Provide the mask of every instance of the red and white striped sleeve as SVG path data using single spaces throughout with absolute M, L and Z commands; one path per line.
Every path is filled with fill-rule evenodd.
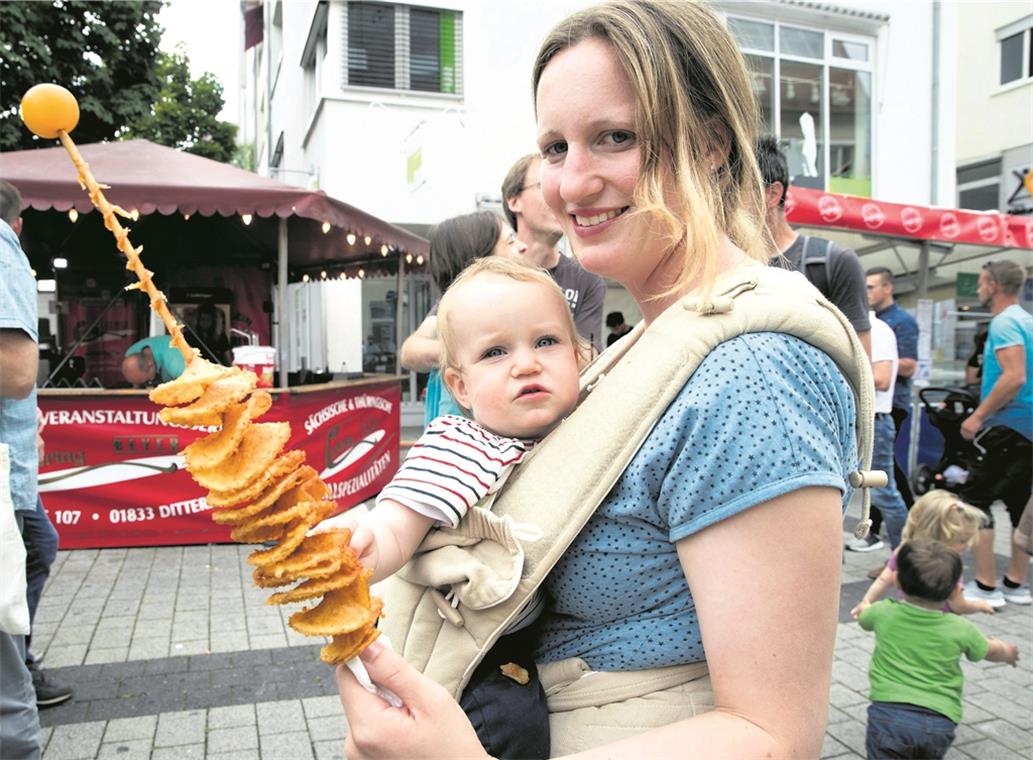
M 468 510 L 488 493 L 507 469 L 520 462 L 532 447 L 534 442 L 498 436 L 487 431 L 476 423 L 463 417 L 450 415 L 434 419 L 413 447 L 392 480 L 378 496 L 377 503 L 384 499 L 396 501 L 424 515 L 438 519 L 443 524 L 456 527 Z

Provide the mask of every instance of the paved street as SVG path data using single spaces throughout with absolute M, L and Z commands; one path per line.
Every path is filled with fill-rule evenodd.
M 43 667 L 56 678 L 75 686 L 75 700 L 42 712 L 46 760 L 94 758 L 191 760 L 195 758 L 255 758 L 285 760 L 339 757 L 347 728 L 336 695 L 332 669 L 318 661 L 318 647 L 286 626 L 287 610 L 264 605 L 265 594 L 251 584 L 245 546 L 217 545 L 147 549 L 80 550 L 61 553 L 39 609 L 34 649 L 44 655 Z M 949 758 L 1033 758 L 1033 607 L 1006 606 L 998 615 L 975 618 L 982 631 L 1017 643 L 1023 655 L 1019 667 L 966 662 L 965 716 Z M 866 570 L 888 556 L 888 549 L 866 554 L 845 553 L 843 592 L 824 758 L 863 757 L 868 661 L 874 638 L 849 620 L 848 611 L 867 588 Z M 1007 548 L 1005 535 L 998 536 L 999 567 Z M 858 510 L 852 506 L 844 525 L 852 527 Z

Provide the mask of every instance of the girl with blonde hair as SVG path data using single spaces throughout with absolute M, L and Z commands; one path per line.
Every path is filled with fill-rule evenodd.
M 982 511 L 963 502 L 952 492 L 938 489 L 927 492 L 916 501 L 909 512 L 902 534 L 901 545 L 916 538 L 933 540 L 944 544 L 959 554 L 972 547 L 978 538 L 985 516 Z M 862 611 L 880 599 L 887 591 L 896 585 L 898 548 L 893 553 L 882 572 L 869 588 L 862 599 L 851 611 L 851 615 L 856 621 Z M 994 609 L 987 600 L 968 600 L 964 595 L 964 582 L 961 578 L 954 591 L 944 603 L 944 610 L 958 614 L 972 614 L 978 612 L 993 614 Z
M 842 517 L 850 475 L 858 465 L 855 401 L 847 380 L 827 353 L 785 332 L 739 333 L 715 346 L 672 397 L 609 491 L 543 581 L 549 604 L 539 620 L 535 655 L 549 699 L 552 756 L 591 750 L 613 757 L 818 757 L 823 743 L 838 612 Z M 603 392 L 622 368 L 636 366 L 629 357 L 663 317 L 708 304 L 739 283 L 776 277 L 764 265 L 762 184 L 753 153 L 758 113 L 743 56 L 721 20 L 702 3 L 621 0 L 585 9 L 560 23 L 545 39 L 532 69 L 543 194 L 584 269 L 620 282 L 636 300 L 646 323 L 596 360 L 618 357 L 592 393 Z M 388 708 L 341 668 L 337 680 L 350 727 L 345 749 L 347 757 L 486 757 L 453 695 L 376 641 L 362 656 L 372 678 L 401 696 L 405 709 Z M 569 467 L 560 449 L 546 439 L 521 478 Z M 591 395 L 552 436 L 574 436 Z M 835 334 L 854 358 L 862 353 L 854 335 L 837 321 Z M 666 378 L 640 376 L 626 394 L 646 394 Z M 576 698 L 611 683 L 608 698 L 584 707 Z M 608 434 L 618 442 L 629 433 L 616 426 Z M 600 442 L 582 439 L 580 446 L 594 452 Z M 545 498 L 539 509 L 555 509 Z

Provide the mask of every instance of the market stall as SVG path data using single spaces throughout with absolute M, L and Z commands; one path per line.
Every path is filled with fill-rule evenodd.
M 53 294 L 41 293 L 41 345 L 47 352 L 39 404 L 45 416 L 47 452 L 40 476 L 41 493 L 66 548 L 200 543 L 228 540 L 228 532 L 210 522 L 203 494 L 182 468 L 179 454 L 200 432 L 163 424 L 143 391 L 123 390 L 118 368 L 125 347 L 153 332 L 146 298 L 123 290 L 131 279 L 109 233 L 78 184 L 63 148 L 0 154 L 0 176 L 18 188 L 24 200 L 22 244 L 41 282 L 52 281 Z M 185 324 L 207 303 L 228 342 L 231 334 L 248 344 L 270 344 L 282 353 L 289 333 L 286 283 L 314 276 L 348 277 L 378 272 L 404 277 L 406 258 L 424 260 L 427 241 L 321 192 L 288 186 L 237 168 L 139 140 L 80 146 L 97 180 L 111 186 L 107 198 L 127 211 L 133 244 L 145 247 L 141 257 Z M 309 372 L 288 376 L 286 362 L 279 359 L 273 407 L 267 418 L 292 422 L 291 448 L 303 448 L 344 509 L 378 492 L 398 464 L 400 377 L 351 373 L 335 382 L 312 383 Z
M 896 294 L 914 302 L 914 310 L 920 326 L 919 361 L 915 386 L 962 386 L 966 359 L 972 350 L 978 325 L 989 321 L 989 315 L 979 306 L 975 291 L 979 268 L 986 262 L 1005 257 L 1033 272 L 1033 217 L 896 203 L 824 192 L 807 188 L 791 187 L 786 203 L 787 219 L 794 227 L 825 237 L 856 251 L 865 269 L 883 265 L 894 272 Z M 918 406 L 909 431 L 903 431 L 897 442 L 897 460 L 914 472 L 918 463 L 932 464 L 939 458 L 944 439 Z M 1028 279 L 1021 299 L 1028 309 L 1033 307 L 1033 278 Z

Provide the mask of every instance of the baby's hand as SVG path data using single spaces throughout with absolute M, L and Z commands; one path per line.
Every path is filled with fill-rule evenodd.
M 973 612 L 980 612 L 988 614 L 996 614 L 996 611 L 987 600 L 970 600 L 973 606 Z
M 857 620 L 861 612 L 868 607 L 872 605 L 864 597 L 850 612 L 852 619 Z
M 367 516 L 359 521 L 353 530 L 350 546 L 364 567 L 376 570 L 378 558 L 376 535 L 369 525 Z
M 1017 667 L 1017 663 L 1019 658 L 1019 651 L 1017 646 L 1008 642 L 1001 641 L 1001 644 L 1004 646 L 1005 654 L 1003 661 L 1009 664 L 1013 667 Z

